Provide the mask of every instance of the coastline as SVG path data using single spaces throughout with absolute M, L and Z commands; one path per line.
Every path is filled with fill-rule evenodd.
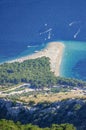
M 45 47 L 47 48 L 42 49 L 44 50 L 38 51 L 30 55 L 19 58 L 14 60 L 8 61 L 8 63 L 19 62 L 21 63 L 22 62 L 29 59 L 34 59 L 43 57 L 43 56 L 51 58 L 50 59 L 50 67 L 52 72 L 54 72 L 55 76 L 59 76 L 60 74 L 60 66 L 62 58 L 64 47 L 65 47 L 63 43 L 61 42 L 52 42 L 48 43 L 49 44 Z

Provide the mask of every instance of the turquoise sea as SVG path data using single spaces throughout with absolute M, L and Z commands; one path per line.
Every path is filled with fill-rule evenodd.
M 86 80 L 86 0 L 0 0 L 0 63 L 6 62 L 6 61 L 10 60 L 31 54 L 44 48 L 44 46 L 45 48 L 47 43 L 54 41 L 62 41 L 65 45 L 64 56 L 63 54 L 62 62 L 60 70 L 60 75 L 66 77 L 71 77 Z
M 70 41 L 67 41 L 63 42 L 65 46 L 65 48 L 63 54 L 61 65 L 60 70 L 60 76 L 74 78 L 85 80 L 86 80 L 86 42 L 78 42 Z
M 59 41 L 61 42 L 65 45 L 62 58 L 60 69 L 60 76 L 63 77 L 75 78 L 77 79 L 86 80 L 86 42 L 82 42 L 70 41 Z M 39 45 L 35 44 L 37 45 L 28 45 L 27 48 L 20 53 L 12 57 L 8 57 L 8 58 L 0 60 L 0 63 L 4 63 L 4 62 L 18 58 L 32 54 L 45 48 L 48 43 L 44 43 Z

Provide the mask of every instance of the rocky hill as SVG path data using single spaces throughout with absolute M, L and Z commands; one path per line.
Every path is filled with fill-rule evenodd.
M 29 123 L 33 123 L 31 124 L 37 125 L 41 127 L 48 127 L 52 124 L 70 123 L 77 127 L 78 130 L 85 130 L 86 128 L 86 114 L 85 116 L 86 110 L 86 100 L 80 99 L 71 99 L 55 102 L 51 103 L 49 102 L 45 102 L 39 103 L 34 105 L 28 104 L 12 101 L 5 99 L 0 99 L 0 119 L 8 119 L 16 121 L 19 121 L 24 124 Z

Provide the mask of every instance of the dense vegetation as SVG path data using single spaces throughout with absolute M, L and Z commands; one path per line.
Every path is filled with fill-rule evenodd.
M 14 123 L 13 121 L 9 120 L 8 120 L 2 119 L 4 120 L 0 120 L 0 130 L 76 130 L 76 128 L 71 124 L 60 124 L 62 125 L 53 124 L 50 128 L 46 127 L 48 128 L 40 128 L 37 126 L 31 124 L 21 125 L 21 123 L 20 122 Z
M 63 78 L 58 77 L 58 78 L 54 76 L 54 73 L 50 71 L 50 65 L 49 58 L 43 57 L 42 58 L 32 59 L 31 60 L 27 60 L 21 63 L 17 62 L 13 63 L 5 63 L 0 65 L 0 85 L 6 86 L 15 85 L 21 83 L 29 83 L 32 85 L 30 86 L 37 87 L 42 87 L 46 86 L 46 87 L 54 85 L 61 84 L 72 86 L 81 86 L 86 85 L 86 83 L 84 83 L 84 82 L 73 79 L 69 79 Z
M 50 80 L 52 83 L 53 77 L 54 79 L 54 75 L 51 71 L 50 73 L 49 58 L 42 57 L 44 58 L 40 58 L 33 60 L 28 60 L 21 63 L 16 62 L 14 63 L 7 64 L 9 63 L 7 63 L 0 65 L 0 81 L 1 85 L 5 85 L 8 84 L 8 85 L 12 84 L 10 85 L 15 84 L 22 83 L 26 82 L 25 83 L 29 82 L 30 83 L 34 86 L 41 86 L 48 85 L 48 80 L 50 84 Z

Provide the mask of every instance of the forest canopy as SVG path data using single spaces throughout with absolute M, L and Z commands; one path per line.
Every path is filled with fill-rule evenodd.
M 21 63 L 17 62 L 11 63 L 5 63 L 0 65 L 0 85 L 3 86 L 10 86 L 22 83 L 29 83 L 32 85 L 30 86 L 37 87 L 48 87 L 50 86 L 59 84 L 73 86 L 81 86 L 86 85 L 86 83 L 85 82 L 73 79 L 69 79 L 58 77 L 55 76 L 53 72 L 51 72 L 49 58 L 47 57 L 43 57 L 35 59 L 27 60 Z
M 38 126 L 30 124 L 23 125 L 19 122 L 15 123 L 11 120 L 7 120 L 3 119 L 4 120 L 0 120 L 0 130 L 76 130 L 76 128 L 71 124 L 60 124 L 62 125 L 52 124 L 52 125 L 49 129 L 48 127 L 46 128 L 39 128 Z

